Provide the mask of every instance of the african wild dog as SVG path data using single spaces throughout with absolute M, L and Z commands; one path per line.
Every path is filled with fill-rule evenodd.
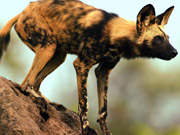
M 21 85 L 22 89 L 25 91 L 28 89 L 34 90 L 38 93 L 40 85 L 44 78 L 64 62 L 67 54 L 75 54 L 79 57 L 73 63 L 76 71 L 77 77 L 78 90 L 79 106 L 78 110 L 81 122 L 82 130 L 83 135 L 87 134 L 91 131 L 96 134 L 94 130 L 90 128 L 87 116 L 88 107 L 87 106 L 87 79 L 90 68 L 97 63 L 99 64 L 95 71 L 98 87 L 98 92 L 99 110 L 98 121 L 101 127 L 103 134 L 109 135 L 110 133 L 106 125 L 107 109 L 107 95 L 109 74 L 121 58 L 125 58 L 130 59 L 138 57 L 157 58 L 165 60 L 169 60 L 173 58 L 177 55 L 177 51 L 173 48 L 169 42 L 168 37 L 163 30 L 164 26 L 167 24 L 174 7 L 171 7 L 155 18 L 155 9 L 151 4 L 147 5 L 141 9 L 137 16 L 137 22 L 128 21 L 118 16 L 117 14 L 109 13 L 105 11 L 85 4 L 78 0 L 41 0 L 39 1 L 30 3 L 24 11 L 10 20 L 0 32 L 0 56 L 2 56 L 7 47 L 10 38 L 10 30 L 15 23 L 15 30 L 21 39 L 30 49 L 36 53 L 34 61 L 28 74 Z

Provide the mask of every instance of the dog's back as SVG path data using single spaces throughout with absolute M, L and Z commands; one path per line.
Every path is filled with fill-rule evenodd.
M 58 46 L 68 53 L 75 54 L 79 54 L 83 47 L 84 47 L 84 43 L 91 41 L 91 44 L 106 44 L 105 37 L 106 36 L 104 28 L 108 21 L 117 16 L 118 15 L 108 13 L 104 11 L 91 6 L 85 4 L 78 0 L 45 0 L 43 1 L 33 2 L 23 11 L 21 16 L 18 21 L 15 28 L 17 32 L 20 37 L 31 49 L 35 51 L 38 44 L 46 45 L 46 38 L 49 38 L 48 41 L 56 39 Z M 103 43 L 98 43 L 100 41 Z

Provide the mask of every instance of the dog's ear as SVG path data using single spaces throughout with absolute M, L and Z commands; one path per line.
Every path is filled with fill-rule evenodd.
M 155 23 L 155 10 L 153 6 L 154 5 L 149 4 L 147 5 L 141 9 L 137 16 L 137 21 L 136 28 L 137 26 L 137 31 L 139 34 L 145 30 L 146 28 L 146 27 L 150 26 L 150 25 Z
M 165 11 L 165 12 L 157 16 L 155 20 L 156 24 L 161 25 L 163 27 L 167 24 L 170 16 L 174 8 L 174 6 L 173 6 L 169 8 Z

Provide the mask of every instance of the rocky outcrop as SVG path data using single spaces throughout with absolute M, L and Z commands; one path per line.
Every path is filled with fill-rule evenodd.
M 33 99 L 29 95 L 23 94 L 20 90 L 20 86 L 17 84 L 4 78 L 0 77 L 0 135 L 81 135 L 80 124 L 79 118 L 77 114 L 67 109 L 62 105 L 54 103 L 48 103 L 42 98 Z

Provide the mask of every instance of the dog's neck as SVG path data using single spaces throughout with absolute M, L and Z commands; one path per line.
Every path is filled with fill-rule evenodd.
M 117 48 L 120 57 L 124 57 L 129 59 L 139 57 L 141 55 L 139 51 L 141 44 L 143 44 L 143 40 L 142 42 L 137 32 L 136 26 L 136 22 L 126 20 L 122 18 L 118 17 L 116 18 L 115 18 L 108 23 L 109 32 L 110 40 L 110 44 L 115 46 Z
M 109 22 L 108 27 L 109 25 L 109 32 L 110 40 L 111 44 L 113 44 L 117 41 L 121 39 L 125 39 L 124 38 L 128 39 L 133 42 L 134 40 L 135 42 L 138 36 L 136 28 L 136 23 L 132 21 L 129 21 L 119 17 L 118 17 L 116 18 L 115 18 Z

